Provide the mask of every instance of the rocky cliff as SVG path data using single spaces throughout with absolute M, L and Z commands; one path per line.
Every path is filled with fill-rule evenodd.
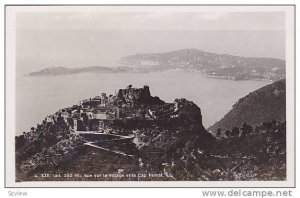
M 134 88 L 130 85 L 125 89 L 119 89 L 117 96 L 118 103 L 124 105 L 157 105 L 164 104 L 164 101 L 160 100 L 159 97 L 152 97 L 148 86 L 144 86 L 143 88 Z

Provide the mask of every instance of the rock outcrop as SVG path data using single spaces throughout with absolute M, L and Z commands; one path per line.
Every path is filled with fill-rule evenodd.
M 119 101 L 119 104 L 125 104 L 133 106 L 138 105 L 157 105 L 164 104 L 164 101 L 160 100 L 159 97 L 152 97 L 148 86 L 144 86 L 143 88 L 133 88 L 132 85 L 130 85 L 125 89 L 119 89 L 117 96 L 117 100 Z

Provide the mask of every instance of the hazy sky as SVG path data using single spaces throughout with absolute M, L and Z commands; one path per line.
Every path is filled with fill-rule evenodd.
M 123 56 L 139 53 L 160 52 L 175 50 L 185 48 L 196 48 L 206 51 L 247 56 L 285 58 L 285 13 L 279 12 L 175 12 L 171 9 L 167 11 L 154 10 L 138 12 L 125 11 L 111 11 L 107 10 L 102 12 L 89 11 L 75 12 L 19 12 L 16 19 L 17 41 L 17 73 L 22 74 L 52 66 L 76 67 L 96 65 L 115 66 L 115 60 Z
M 217 12 L 206 12 L 202 13 L 198 12 L 120 12 L 101 12 L 103 13 L 91 12 L 78 13 L 68 12 L 32 13 L 19 13 L 17 20 L 17 29 L 59 29 L 76 29 L 80 30 L 84 29 L 99 30 L 284 30 L 285 26 L 285 20 L 284 13 L 280 12 L 266 12 L 262 13 L 256 12 L 233 13 Z

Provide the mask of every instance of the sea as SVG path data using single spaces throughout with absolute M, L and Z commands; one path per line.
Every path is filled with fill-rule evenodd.
M 53 114 L 60 109 L 77 104 L 80 100 L 101 95 L 101 93 L 114 94 L 120 89 L 125 88 L 129 85 L 139 88 L 145 85 L 149 85 L 152 96 L 157 96 L 166 102 L 172 102 L 177 98 L 185 98 L 192 101 L 200 107 L 202 115 L 202 121 L 205 129 L 212 125 L 223 117 L 239 99 L 256 90 L 270 83 L 269 81 L 260 81 L 248 80 L 238 81 L 205 77 L 197 73 L 173 71 L 163 71 L 165 72 L 141 73 L 85 73 L 70 75 L 31 77 L 27 76 L 20 76 L 16 77 L 16 135 L 21 135 L 24 131 L 29 131 L 31 127 L 36 127 L 36 125 L 41 123 L 46 116 Z

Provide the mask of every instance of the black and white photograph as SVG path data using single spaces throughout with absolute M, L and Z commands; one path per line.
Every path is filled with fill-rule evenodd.
M 25 6 L 11 5 L 6 7 L 6 140 L 6 185 L 23 187 L 45 185 L 54 186 L 167 186 L 227 186 L 294 186 L 295 107 L 294 22 L 294 6 L 224 6 L 121 5 L 117 6 L 103 5 Z

